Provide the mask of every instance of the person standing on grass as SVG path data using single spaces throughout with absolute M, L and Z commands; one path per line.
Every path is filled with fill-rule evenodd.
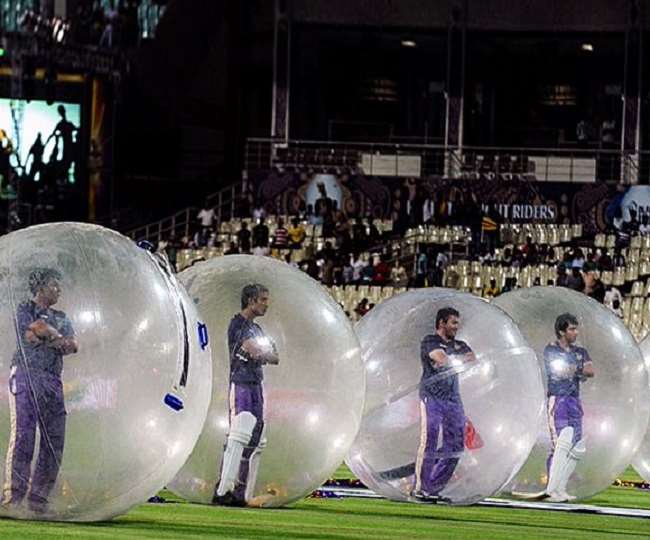
M 241 312 L 232 318 L 228 331 L 228 344 L 230 355 L 230 427 L 221 466 L 221 477 L 214 491 L 213 504 L 230 506 L 245 506 L 252 497 L 261 453 L 266 444 L 264 425 L 263 366 L 268 364 L 275 365 L 279 364 L 279 357 L 276 346 L 259 325 L 254 322 L 256 318 L 264 316 L 268 310 L 270 299 L 269 290 L 261 284 L 250 284 L 243 288 L 241 294 Z
M 16 312 L 17 349 L 13 357 L 9 379 L 9 393 L 11 420 L 11 433 L 6 456 L 6 474 L 2 500 L 2 506 L 19 506 L 27 496 L 29 510 L 40 515 L 46 512 L 50 493 L 56 483 L 63 455 L 65 438 L 66 418 L 62 379 L 63 357 L 78 352 L 78 345 L 71 322 L 64 312 L 53 309 L 61 294 L 61 274 L 53 268 L 38 268 L 30 273 L 28 282 L 33 299 L 19 305 Z M 39 453 L 32 472 L 32 463 L 36 442 L 37 428 L 39 435 Z
M 435 321 L 435 333 L 424 337 L 421 344 L 422 375 L 420 385 L 421 432 L 416 464 L 416 480 L 412 494 L 415 498 L 424 502 L 449 502 L 440 494 L 450 480 L 464 450 L 466 418 L 460 393 L 458 373 L 463 370 L 465 365 L 476 361 L 475 354 L 466 342 L 455 339 L 460 325 L 460 313 L 452 307 L 446 307 L 438 310 Z M 438 439 L 442 431 L 442 444 L 438 448 Z
M 564 313 L 557 317 L 554 328 L 557 340 L 547 345 L 544 351 L 544 362 L 547 379 L 547 410 L 551 441 L 551 447 L 547 461 L 548 481 L 543 497 L 552 502 L 566 502 L 576 499 L 566 492 L 567 483 L 577 464 L 586 452 L 582 421 L 584 413 L 580 396 L 580 383 L 594 376 L 593 362 L 587 350 L 577 345 L 579 321 L 575 316 L 569 313 Z

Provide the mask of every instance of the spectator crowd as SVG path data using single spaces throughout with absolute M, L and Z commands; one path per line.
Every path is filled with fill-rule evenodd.
M 474 196 L 451 190 L 439 199 L 416 188 L 417 197 L 402 200 L 399 189 L 395 194 L 391 230 L 381 232 L 372 219 L 347 216 L 334 199 L 329 198 L 323 185 L 318 185 L 320 196 L 313 205 L 301 203 L 295 215 L 284 218 L 269 216 L 264 205 L 249 200 L 239 228 L 226 246 L 221 242 L 215 211 L 207 202 L 198 213 L 194 235 L 178 239 L 172 235 L 158 247 L 166 251 L 174 265 L 179 250 L 219 247 L 225 255 L 241 253 L 282 258 L 289 264 L 304 271 L 327 286 L 390 286 L 397 288 L 436 286 L 458 286 L 453 266 L 456 255 L 450 245 L 421 242 L 409 247 L 404 239 L 408 227 L 461 223 L 471 231 L 466 249 L 461 258 L 479 262 L 483 266 L 523 269 L 540 265 L 555 268 L 556 274 L 544 280 L 536 278 L 532 285 L 554 285 L 579 291 L 608 306 L 620 316 L 623 298 L 629 291 L 630 283 L 616 287 L 602 282 L 600 275 L 626 265 L 624 252 L 632 236 L 650 233 L 647 215 L 640 220 L 632 209 L 629 219 L 614 221 L 609 232 L 617 236 L 614 250 L 597 248 L 587 240 L 573 243 L 559 250 L 546 243 L 536 243 L 530 235 L 521 243 L 502 244 L 499 234 L 501 219 L 494 207 L 482 207 Z M 482 286 L 482 296 L 490 298 L 519 287 L 516 277 L 507 277 L 502 284 L 492 277 Z M 374 304 L 364 297 L 354 309 L 354 317 L 362 317 Z M 310 225 L 319 227 L 320 242 L 305 243 Z

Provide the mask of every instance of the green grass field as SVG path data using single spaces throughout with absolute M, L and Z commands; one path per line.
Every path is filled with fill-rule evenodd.
M 76 524 L 0 521 L 0 539 L 137 539 L 276 538 L 361 538 L 366 539 L 421 538 L 478 538 L 483 539 L 514 538 L 597 539 L 601 538 L 646 539 L 650 537 L 650 520 L 543 511 L 474 507 L 452 507 L 398 503 L 381 500 L 343 499 L 306 499 L 286 509 L 237 509 L 208 507 L 187 503 L 166 491 L 162 495 L 168 502 L 164 504 L 144 504 L 112 522 L 96 524 Z M 650 509 L 650 492 L 632 488 L 612 487 L 588 502 L 593 504 Z M 344 466 L 337 471 L 337 478 L 350 478 L 350 472 Z M 630 468 L 622 478 L 626 480 L 640 480 Z

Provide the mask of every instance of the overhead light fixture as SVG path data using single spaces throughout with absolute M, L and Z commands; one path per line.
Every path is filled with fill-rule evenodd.
M 586 43 L 584 43 L 581 44 L 581 49 L 584 51 L 589 52 L 593 52 L 594 49 L 593 44 L 584 42 Z
M 416 42 L 412 40 L 402 40 L 401 43 L 402 46 L 406 47 L 413 48 L 417 46 Z

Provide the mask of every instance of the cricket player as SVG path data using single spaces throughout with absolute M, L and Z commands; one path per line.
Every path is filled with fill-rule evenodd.
M 556 341 L 546 346 L 544 352 L 544 361 L 547 377 L 547 409 L 551 440 L 551 447 L 547 463 L 548 479 L 545 496 L 550 502 L 567 502 L 576 498 L 566 492 L 567 483 L 577 464 L 584 456 L 586 449 L 582 425 L 583 409 L 580 397 L 580 383 L 594 376 L 593 362 L 587 350 L 576 345 L 579 332 L 578 328 L 579 324 L 578 319 L 570 313 L 564 313 L 557 317 L 555 324 Z
M 228 342 L 230 357 L 230 426 L 221 468 L 221 476 L 213 497 L 213 503 L 222 505 L 243 506 L 252 498 L 261 453 L 265 446 L 264 425 L 263 366 L 267 364 L 279 365 L 279 356 L 275 345 L 259 325 L 254 322 L 256 318 L 264 316 L 269 306 L 269 290 L 261 284 L 252 284 L 244 287 L 241 293 L 241 311 L 231 320 L 228 331 Z
M 60 273 L 52 268 L 40 268 L 32 271 L 29 276 L 29 288 L 33 298 L 19 305 L 16 314 L 17 348 L 12 361 L 9 382 L 9 394 L 11 431 L 6 460 L 5 483 L 3 489 L 2 506 L 19 506 L 27 496 L 28 509 L 38 514 L 47 511 L 48 497 L 57 479 L 64 449 L 66 418 L 62 379 L 63 357 L 78 352 L 78 345 L 71 322 L 63 311 L 53 309 L 61 294 Z M 32 461 L 35 447 L 37 427 L 39 434 L 39 452 L 32 474 Z
M 421 412 L 421 434 L 415 469 L 416 479 L 413 496 L 427 502 L 445 501 L 440 494 L 449 481 L 464 450 L 466 418 L 459 390 L 458 374 L 465 369 L 467 363 L 476 361 L 475 355 L 468 344 L 455 338 L 460 325 L 460 314 L 455 308 L 445 307 L 438 311 L 435 322 L 436 333 L 425 336 L 421 343 L 421 352 L 422 374 L 419 391 Z M 442 429 L 442 445 L 438 448 L 439 434 Z

